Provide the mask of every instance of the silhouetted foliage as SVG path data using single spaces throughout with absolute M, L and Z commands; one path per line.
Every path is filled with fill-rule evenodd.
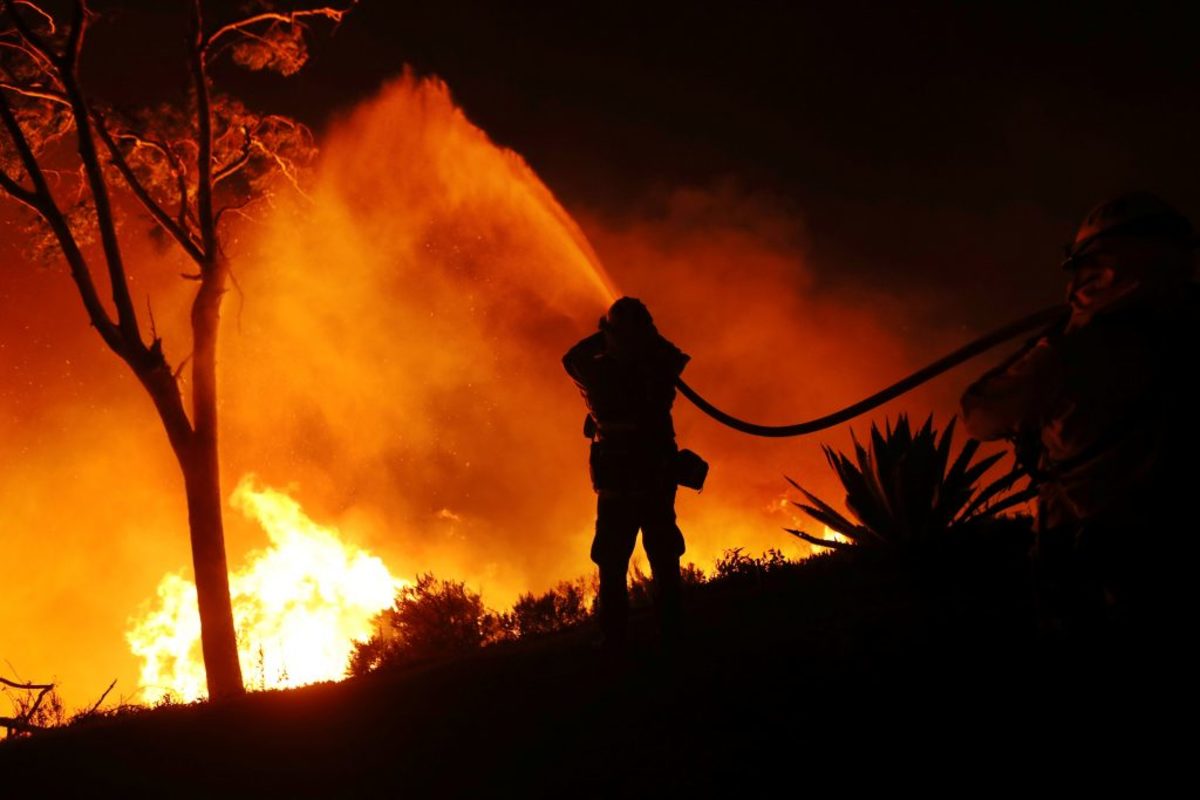
M 628 579 L 630 605 L 632 609 L 650 608 L 654 603 L 654 585 L 653 576 L 644 572 L 639 564 L 635 562 L 631 566 Z M 703 571 L 693 563 L 680 566 L 681 588 L 685 595 L 693 592 L 698 587 L 710 581 Z
M 953 461 L 949 460 L 956 420 L 951 421 L 939 439 L 931 416 L 914 435 L 906 415 L 900 415 L 894 428 L 888 422 L 883 433 L 872 424 L 870 444 L 865 448 L 854 439 L 855 459 L 825 446 L 825 456 L 847 491 L 845 505 L 856 521 L 851 521 L 790 478 L 786 480 L 803 493 L 809 503 L 794 503 L 805 513 L 839 533 L 856 546 L 894 548 L 924 544 L 974 524 L 996 518 L 1003 511 L 1030 498 L 1029 490 L 1010 493 L 1020 474 L 1013 472 L 981 488 L 976 485 L 980 478 L 1004 456 L 1002 452 L 973 461 L 980 442 L 969 438 Z M 787 529 L 791 533 L 813 544 L 837 548 L 848 544 L 820 538 L 799 530 Z
M 349 675 L 362 675 L 382 667 L 399 666 L 424 659 L 459 656 L 490 645 L 542 637 L 577 628 L 593 619 L 598 586 L 596 577 L 561 582 L 541 594 L 523 593 L 509 611 L 501 614 L 485 607 L 480 596 L 468 590 L 462 582 L 439 580 L 429 573 L 399 591 L 394 607 L 376 617 L 376 632 L 368 641 L 356 643 L 347 670 Z M 742 553 L 740 549 L 726 550 L 711 581 L 693 562 L 680 568 L 683 591 L 694 594 L 700 588 L 714 582 L 729 582 L 747 574 L 760 577 L 785 565 L 792 565 L 780 551 L 771 549 L 758 559 Z M 633 609 L 649 608 L 654 603 L 654 580 L 635 563 L 629 572 L 629 592 Z
M 590 618 L 591 612 L 589 600 L 595 594 L 583 579 L 568 582 L 560 582 L 557 586 L 538 596 L 528 593 L 521 595 L 508 615 L 512 621 L 511 631 L 514 638 L 521 638 L 558 632 L 581 624 Z
M 499 618 L 485 607 L 479 594 L 470 591 L 463 582 L 437 579 L 431 572 L 418 576 L 416 583 L 402 587 L 399 591 L 393 608 L 384 611 L 376 618 L 377 634 L 365 643 L 356 643 L 349 670 L 353 674 L 362 674 L 384 665 L 405 663 L 433 658 L 464 655 L 478 649 L 490 641 L 503 637 L 503 627 Z
M 639 609 L 652 607 L 654 600 L 654 587 L 653 576 L 646 574 L 638 563 L 634 562 L 630 568 L 628 578 L 628 585 L 629 605 L 631 609 Z
M 782 552 L 774 548 L 769 549 L 757 558 L 744 553 L 741 547 L 726 550 L 715 562 L 713 580 L 743 580 L 749 578 L 755 579 L 763 577 L 768 573 L 791 563 Z
M 50 729 L 100 719 L 109 718 L 144 710 L 145 706 L 127 702 L 123 698 L 107 708 L 101 708 L 118 681 L 114 679 L 94 703 L 73 712 L 68 712 L 56 684 L 42 684 L 24 683 L 0 677 L 0 693 L 8 702 L 11 715 L 7 716 L 0 715 L 0 727 L 5 729 L 9 738 L 28 735 Z
M 0 694 L 7 700 L 12 714 L 0 716 L 0 727 L 4 728 L 8 737 L 25 735 L 42 729 L 62 725 L 66 719 L 67 715 L 56 685 L 27 683 L 0 678 Z
M 708 579 L 703 570 L 691 562 L 681 566 L 681 582 L 684 588 L 695 587 L 702 585 L 708 581 Z

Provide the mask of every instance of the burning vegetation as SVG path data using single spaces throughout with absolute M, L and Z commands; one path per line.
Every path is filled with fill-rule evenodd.
M 323 527 L 308 518 L 295 500 L 278 490 L 258 487 L 249 475 L 238 484 L 231 497 L 231 505 L 261 526 L 271 543 L 267 548 L 248 553 L 242 566 L 231 571 L 230 590 L 240 655 L 251 689 L 284 688 L 342 677 L 354 642 L 370 637 L 374 615 L 392 604 L 395 593 L 405 582 L 393 576 L 379 558 L 341 540 L 337 530 Z M 144 701 L 154 703 L 166 697 L 187 702 L 206 696 L 195 585 L 183 575 L 171 573 L 158 584 L 156 605 L 132 620 L 127 637 L 132 652 L 142 661 L 139 683 Z
M 338 675 L 364 621 L 390 603 L 398 580 L 429 572 L 464 584 L 501 607 L 591 569 L 586 556 L 594 512 L 576 398 L 558 363 L 563 348 L 591 329 L 618 287 L 646 299 L 664 331 L 694 356 L 687 378 L 717 401 L 767 421 L 821 413 L 867 393 L 961 335 L 954 325 L 930 324 L 926 300 L 886 293 L 809 263 L 802 217 L 768 197 L 748 195 L 732 185 L 667 192 L 636 213 L 585 209 L 578 225 L 528 165 L 470 122 L 442 82 L 405 74 L 316 136 L 222 99 L 216 117 L 210 217 L 200 220 L 201 176 L 176 166 L 197 153 L 192 143 L 162 152 L 129 133 L 140 118 L 109 117 L 115 154 L 127 156 L 134 178 L 153 179 L 154 213 L 122 171 L 101 167 L 111 193 L 129 299 L 115 306 L 104 291 L 104 242 L 80 234 L 80 253 L 95 270 L 103 331 L 139 324 L 140 343 L 116 354 L 154 353 L 156 374 L 175 383 L 184 413 L 210 403 L 221 436 L 220 476 L 258 475 L 264 486 L 289 486 L 288 495 L 241 486 L 232 494 L 241 512 L 223 519 L 231 569 L 231 621 L 242 666 L 251 685 L 289 685 Z M 18 459 L 0 470 L 0 516 L 11 536 L 6 581 L 16 599 L 0 610 L 0 628 L 26 672 L 54 671 L 65 685 L 91 685 L 95 673 L 139 679 L 144 691 L 192 698 L 200 691 L 185 482 L 136 369 L 120 371 L 88 322 L 70 280 L 82 272 L 51 251 L 28 252 L 25 218 L 9 204 L 0 246 L 10 267 L 0 275 L 0 340 L 5 358 L 0 435 Z M 791 559 L 809 554 L 808 545 L 782 536 L 780 527 L 795 527 L 779 475 L 823 473 L 819 456 L 783 443 L 741 440 L 681 406 L 676 415 L 681 443 L 704 454 L 715 466 L 704 496 L 681 498 L 680 515 L 692 562 L 707 564 L 732 546 L 758 551 L 778 545 Z M 197 283 L 193 247 L 218 227 L 223 260 L 206 281 L 227 291 L 226 323 L 199 360 L 192 342 Z M 338 530 L 336 556 L 321 562 L 342 577 L 377 563 L 372 590 L 361 597 L 322 587 L 296 563 L 332 541 L 322 530 Z M 905 408 L 950 408 L 955 388 L 942 386 L 905 397 Z M 9 95 L 19 126 L 32 129 L 21 107 L 57 109 L 61 101 Z M 272 46 L 297 56 L 295 37 L 267 18 Z M 56 173 L 51 193 L 62 200 L 89 180 Z M 269 173 L 240 182 L 229 171 L 246 155 Z M 321 642 L 321 656 L 299 653 L 289 637 L 296 629 Z M 47 140 L 47 158 L 70 157 L 70 132 Z M 219 359 L 220 399 L 196 376 Z M 129 615 L 157 595 L 157 603 L 132 621 L 129 651 L 120 647 Z M 293 515 L 287 528 L 263 510 L 264 496 Z M 53 538 L 57 559 L 34 570 L 41 544 Z M 276 62 L 238 51 L 245 66 L 270 66 Z M 310 582 L 271 594 L 280 581 L 299 576 Z M 300 622 L 271 616 L 286 606 Z M 227 492 L 208 501 L 229 509 Z M 252 195 L 268 201 L 239 208 Z

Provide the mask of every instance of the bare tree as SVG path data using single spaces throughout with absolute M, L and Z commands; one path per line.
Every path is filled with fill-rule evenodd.
M 194 569 L 202 631 L 201 640 L 210 698 L 228 697 L 244 692 L 229 593 L 219 481 L 216 356 L 221 303 L 233 277 L 222 245 L 223 217 L 267 196 L 282 181 L 295 183 L 314 152 L 310 132 L 290 118 L 257 113 L 214 89 L 209 69 L 223 53 L 244 68 L 294 74 L 306 60 L 306 23 L 319 19 L 338 24 L 357 0 L 343 0 L 342 5 L 285 9 L 262 0 L 246 16 L 214 24 L 204 16 L 201 0 L 180 0 L 180 13 L 189 16 L 189 35 L 179 54 L 186 60 L 189 86 L 178 101 L 130 113 L 95 98 L 79 67 L 89 28 L 99 17 L 84 0 L 0 0 L 0 120 L 7 135 L 0 137 L 0 189 L 30 212 L 50 249 L 64 257 L 90 321 L 108 347 L 128 365 L 153 402 L 183 474 Z M 130 212 L 146 215 L 196 266 L 184 277 L 198 284 L 191 309 L 191 355 L 172 368 L 150 313 L 148 342 L 130 292 L 122 245 Z M 92 264 L 103 264 L 111 301 L 103 300 Z M 185 402 L 181 377 L 190 362 L 190 403 Z
M 0 676 L 0 692 L 6 694 L 15 689 L 18 696 L 9 698 L 14 709 L 12 716 L 0 716 L 0 727 L 5 728 L 7 737 L 35 732 L 43 728 L 47 719 L 54 722 L 60 721 L 63 715 L 61 702 L 55 693 L 55 683 L 41 684 L 13 681 Z M 47 707 L 44 703 L 48 696 L 52 699 Z

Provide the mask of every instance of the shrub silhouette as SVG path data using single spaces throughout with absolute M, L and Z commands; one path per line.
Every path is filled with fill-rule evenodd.
M 914 435 L 906 415 L 900 415 L 894 428 L 887 423 L 883 432 L 872 424 L 869 448 L 854 440 L 854 459 L 825 446 L 825 456 L 847 491 L 845 505 L 856 521 L 851 521 L 790 478 L 786 479 L 805 496 L 807 503 L 794 503 L 808 515 L 846 537 L 850 542 L 837 542 L 792 529 L 785 530 L 813 544 L 833 548 L 847 546 L 894 548 L 926 544 L 963 529 L 998 518 L 999 513 L 1029 499 L 1033 490 L 1011 491 L 1020 474 L 1016 470 L 981 488 L 977 484 L 980 478 L 1005 455 L 1001 453 L 974 460 L 980 442 L 969 438 L 953 461 L 949 460 L 955 424 L 953 417 L 939 439 L 931 416 Z
M 427 659 L 461 656 L 493 644 L 534 638 L 569 630 L 589 621 L 594 613 L 598 582 L 594 577 L 561 582 L 538 596 L 530 592 L 520 596 L 510 611 L 502 614 L 486 609 L 479 594 L 469 591 L 463 582 L 438 580 L 431 573 L 419 576 L 416 583 L 399 589 L 394 606 L 375 617 L 376 632 L 367 642 L 356 642 L 346 671 L 351 675 L 362 675 L 383 667 L 399 666 Z M 769 550 L 760 558 L 753 558 L 736 549 L 726 550 L 711 581 L 692 562 L 681 568 L 682 589 L 689 593 L 714 582 L 735 582 L 748 575 L 759 577 L 782 566 L 792 564 L 778 550 Z M 643 608 L 653 605 L 653 580 L 635 562 L 629 577 L 631 607 Z
M 360 675 L 384 665 L 400 664 L 427 659 L 458 656 L 477 650 L 490 640 L 502 636 L 502 627 L 497 616 L 486 609 L 479 594 L 470 591 L 463 582 L 437 579 L 431 572 L 418 576 L 417 583 L 400 588 L 393 608 L 384 611 L 376 618 L 377 632 L 369 641 L 356 644 L 350 663 L 350 674 Z
M 744 581 L 748 579 L 756 580 L 775 570 L 779 569 L 791 563 L 782 552 L 774 548 L 769 549 L 757 558 L 744 553 L 741 547 L 725 550 L 715 563 L 713 581 Z
M 26 735 L 34 731 L 63 725 L 68 716 L 60 695 L 55 684 L 28 684 L 0 679 L 0 696 L 6 699 L 12 711 L 11 715 L 0 715 L 0 729 L 3 729 L 7 737 Z
M 522 594 L 514 605 L 509 617 L 511 621 L 509 628 L 512 638 L 521 638 L 558 632 L 581 624 L 591 617 L 590 598 L 594 593 L 583 579 L 562 582 L 538 597 L 531 593 Z

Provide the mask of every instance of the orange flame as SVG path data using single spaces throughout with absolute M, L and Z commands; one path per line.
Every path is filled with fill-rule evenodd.
M 292 497 L 271 488 L 256 488 L 254 476 L 244 476 L 231 496 L 232 505 L 267 531 L 270 547 L 249 554 L 243 567 L 230 575 L 231 593 L 243 669 L 252 688 L 285 688 L 342 677 L 354 641 L 369 637 L 373 615 L 390 605 L 402 581 L 394 578 L 380 559 L 340 539 L 337 529 L 321 526 L 310 519 Z M 195 585 L 174 572 L 164 577 L 157 589 L 158 605 L 131 621 L 127 636 L 130 648 L 143 661 L 139 681 L 144 699 L 152 703 L 167 695 L 187 702 L 205 696 L 205 674 L 201 657 Z
M 931 312 L 927 300 L 898 283 L 883 290 L 808 257 L 804 219 L 793 209 L 731 185 L 674 191 L 659 199 L 634 197 L 624 209 L 572 209 L 577 225 L 521 156 L 498 145 L 464 115 L 443 83 L 408 76 L 390 83 L 328 128 L 307 200 L 279 198 L 257 223 L 231 216 L 227 245 L 242 291 L 230 294 L 220 345 L 222 472 L 232 476 L 255 472 L 267 486 L 304 485 L 303 506 L 324 524 L 338 526 L 406 576 L 420 570 L 467 582 L 495 608 L 594 568 L 587 557 L 596 507 L 587 474 L 582 404 L 558 361 L 569 345 L 592 331 L 617 287 L 647 302 L 662 332 L 692 356 L 686 378 L 715 402 L 747 418 L 778 423 L 823 413 L 870 393 L 963 338 L 955 317 Z M 185 577 L 162 575 L 189 559 L 184 491 L 169 449 L 142 390 L 87 327 L 68 275 L 28 266 L 0 271 L 0 434 L 9 458 L 0 468 L 0 528 L 6 535 L 0 574 L 9 601 L 0 605 L 3 653 L 30 674 L 56 675 L 83 703 L 97 674 L 129 684 L 138 672 L 150 696 L 169 688 L 182 698 L 202 694 L 194 605 Z M 810 548 L 780 531 L 782 518 L 767 508 L 790 474 L 825 496 L 839 491 L 817 444 L 847 441 L 844 429 L 808 440 L 757 440 L 722 429 L 681 400 L 674 415 L 680 442 L 714 464 L 704 495 L 684 491 L 677 506 L 691 561 L 706 567 L 727 548 L 805 555 Z M 195 287 L 177 276 L 188 269 L 178 255 L 134 234 L 126 251 L 139 289 L 152 299 L 157 326 L 173 365 L 188 356 L 188 310 Z M 340 674 L 341 662 L 301 678 L 307 659 L 278 641 L 287 625 L 276 617 L 242 652 L 249 683 L 267 685 Z M 263 534 L 254 520 L 233 512 L 225 518 L 230 564 L 249 564 Z M 947 380 L 879 411 L 951 409 L 960 389 Z M 137 655 L 121 645 L 127 616 L 159 586 L 157 601 L 138 621 Z M 18 265 L 20 238 L 0 229 L 0 256 Z M 237 576 L 234 592 L 271 592 L 264 578 L 253 589 Z M 268 614 L 267 600 L 258 603 L 238 623 Z

